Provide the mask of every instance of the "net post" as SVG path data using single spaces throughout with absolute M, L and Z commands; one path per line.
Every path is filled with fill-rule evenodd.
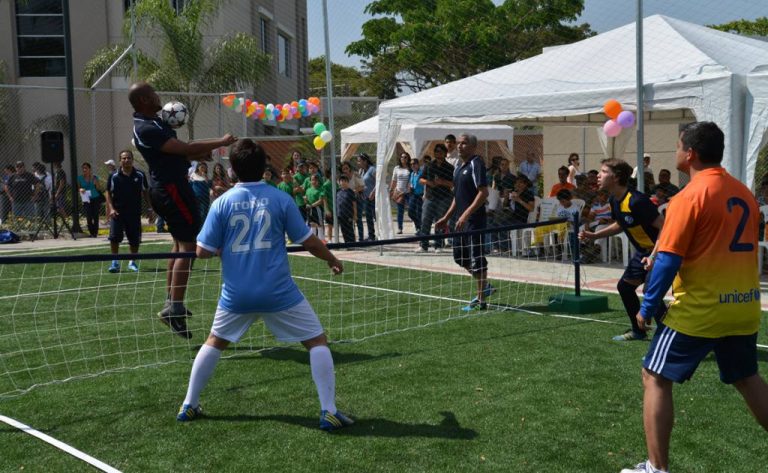
M 576 297 L 580 297 L 581 293 L 580 280 L 581 280 L 580 269 L 581 271 L 580 264 L 581 260 L 580 255 L 580 248 L 578 236 L 578 233 L 580 225 L 580 213 L 574 214 L 573 229 L 572 233 L 568 236 L 571 238 L 572 252 L 572 256 L 574 268 L 574 289 Z

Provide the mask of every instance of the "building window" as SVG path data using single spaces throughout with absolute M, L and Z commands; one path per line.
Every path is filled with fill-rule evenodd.
M 17 40 L 18 51 L 19 73 L 21 77 L 56 77 L 65 76 L 65 59 L 63 9 L 61 0 L 16 0 L 15 4 L 16 10 Z
M 281 34 L 278 34 L 278 73 L 283 76 L 289 78 L 291 77 L 291 45 L 289 39 Z
M 269 21 L 262 17 L 260 20 L 260 39 L 262 52 L 269 55 Z

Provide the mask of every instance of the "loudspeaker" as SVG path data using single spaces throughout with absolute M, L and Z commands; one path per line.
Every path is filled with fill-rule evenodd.
M 63 133 L 58 131 L 43 131 L 41 134 L 41 158 L 44 163 L 60 163 L 64 161 L 64 156 Z

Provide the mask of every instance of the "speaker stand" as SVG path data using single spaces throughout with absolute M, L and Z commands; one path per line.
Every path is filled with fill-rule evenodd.
M 71 228 L 64 217 L 60 215 L 57 208 L 55 195 L 49 195 L 50 205 L 48 211 L 48 215 L 42 217 L 35 232 L 31 237 L 31 241 L 35 241 L 37 238 L 39 233 L 43 227 L 47 228 L 52 234 L 54 239 L 58 239 L 60 233 L 57 224 L 59 219 L 61 219 L 61 229 L 66 228 L 73 240 L 77 239 Z M 52 183 L 51 190 L 56 189 L 56 176 L 53 167 L 53 163 L 50 163 L 50 168 Z M 43 187 L 47 193 L 47 190 L 43 181 Z

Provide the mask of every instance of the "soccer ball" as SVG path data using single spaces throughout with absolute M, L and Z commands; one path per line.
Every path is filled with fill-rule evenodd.
M 178 128 L 184 125 L 188 115 L 188 111 L 185 105 L 180 102 L 173 101 L 164 105 L 161 111 L 161 119 L 172 128 Z

